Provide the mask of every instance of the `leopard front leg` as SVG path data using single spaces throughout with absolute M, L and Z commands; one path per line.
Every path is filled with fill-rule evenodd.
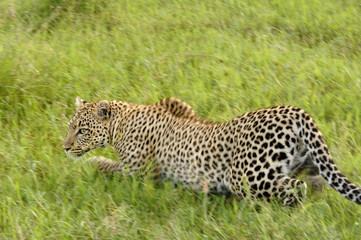
M 87 160 L 92 164 L 96 165 L 100 171 L 107 172 L 114 172 L 119 171 L 124 172 L 123 169 L 124 168 L 121 164 L 120 162 L 116 162 L 111 159 L 106 158 L 102 156 L 96 156 L 91 158 Z
M 160 169 L 157 164 L 156 161 L 151 161 L 146 162 L 139 159 L 136 161 L 136 164 L 131 164 L 127 161 L 126 163 L 123 159 L 123 161 L 115 161 L 111 159 L 106 158 L 102 156 L 96 156 L 89 159 L 87 160 L 90 162 L 95 165 L 100 171 L 108 173 L 121 172 L 122 174 L 131 175 L 140 172 L 138 173 L 142 176 L 148 175 L 150 172 L 152 177 L 157 178 L 161 175 L 160 173 Z

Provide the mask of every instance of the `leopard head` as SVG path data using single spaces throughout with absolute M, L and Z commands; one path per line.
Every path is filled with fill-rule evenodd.
M 80 157 L 85 153 L 93 149 L 107 146 L 110 142 L 109 125 L 109 121 L 111 112 L 110 109 L 109 102 L 105 100 L 97 102 L 89 103 L 77 97 L 76 102 L 77 109 L 75 114 L 69 122 L 68 127 L 68 134 L 66 139 L 64 140 L 63 145 L 64 150 L 72 157 Z

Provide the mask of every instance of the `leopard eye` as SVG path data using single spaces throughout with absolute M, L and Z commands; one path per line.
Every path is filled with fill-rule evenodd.
M 89 129 L 81 128 L 83 129 L 79 129 L 78 134 L 85 134 L 88 130 Z

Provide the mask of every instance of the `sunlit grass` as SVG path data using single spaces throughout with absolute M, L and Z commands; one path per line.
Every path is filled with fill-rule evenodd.
M 328 187 L 321 193 L 310 191 L 303 204 L 291 209 L 282 207 L 278 204 L 208 195 L 146 178 L 103 175 L 82 160 L 67 159 L 61 147 L 66 131 L 66 123 L 75 111 L 74 100 L 78 95 L 87 100 L 116 99 L 143 104 L 154 103 L 165 97 L 177 97 L 189 103 L 200 116 L 213 120 L 225 121 L 244 112 L 273 105 L 286 104 L 299 106 L 307 110 L 317 122 L 340 169 L 354 182 L 361 186 L 361 100 L 361 43 L 360 6 L 358 1 L 219 1 L 138 1 L 2 0 L 0 7 L 0 239 L 62 239 L 66 238 L 105 239 L 135 238 L 171 239 L 358 239 L 361 234 L 361 209 Z M 100 149 L 84 157 L 95 154 L 117 159 L 112 149 Z

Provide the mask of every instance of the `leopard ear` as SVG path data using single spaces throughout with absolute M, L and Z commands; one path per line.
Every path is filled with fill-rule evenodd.
M 75 102 L 76 106 L 78 109 L 84 105 L 86 102 L 87 104 L 87 102 L 83 100 L 78 96 L 77 98 L 76 96 L 76 101 Z
M 97 108 L 97 117 L 103 120 L 103 119 L 107 119 L 110 115 L 110 113 L 109 102 L 105 100 L 103 100 L 99 102 Z

